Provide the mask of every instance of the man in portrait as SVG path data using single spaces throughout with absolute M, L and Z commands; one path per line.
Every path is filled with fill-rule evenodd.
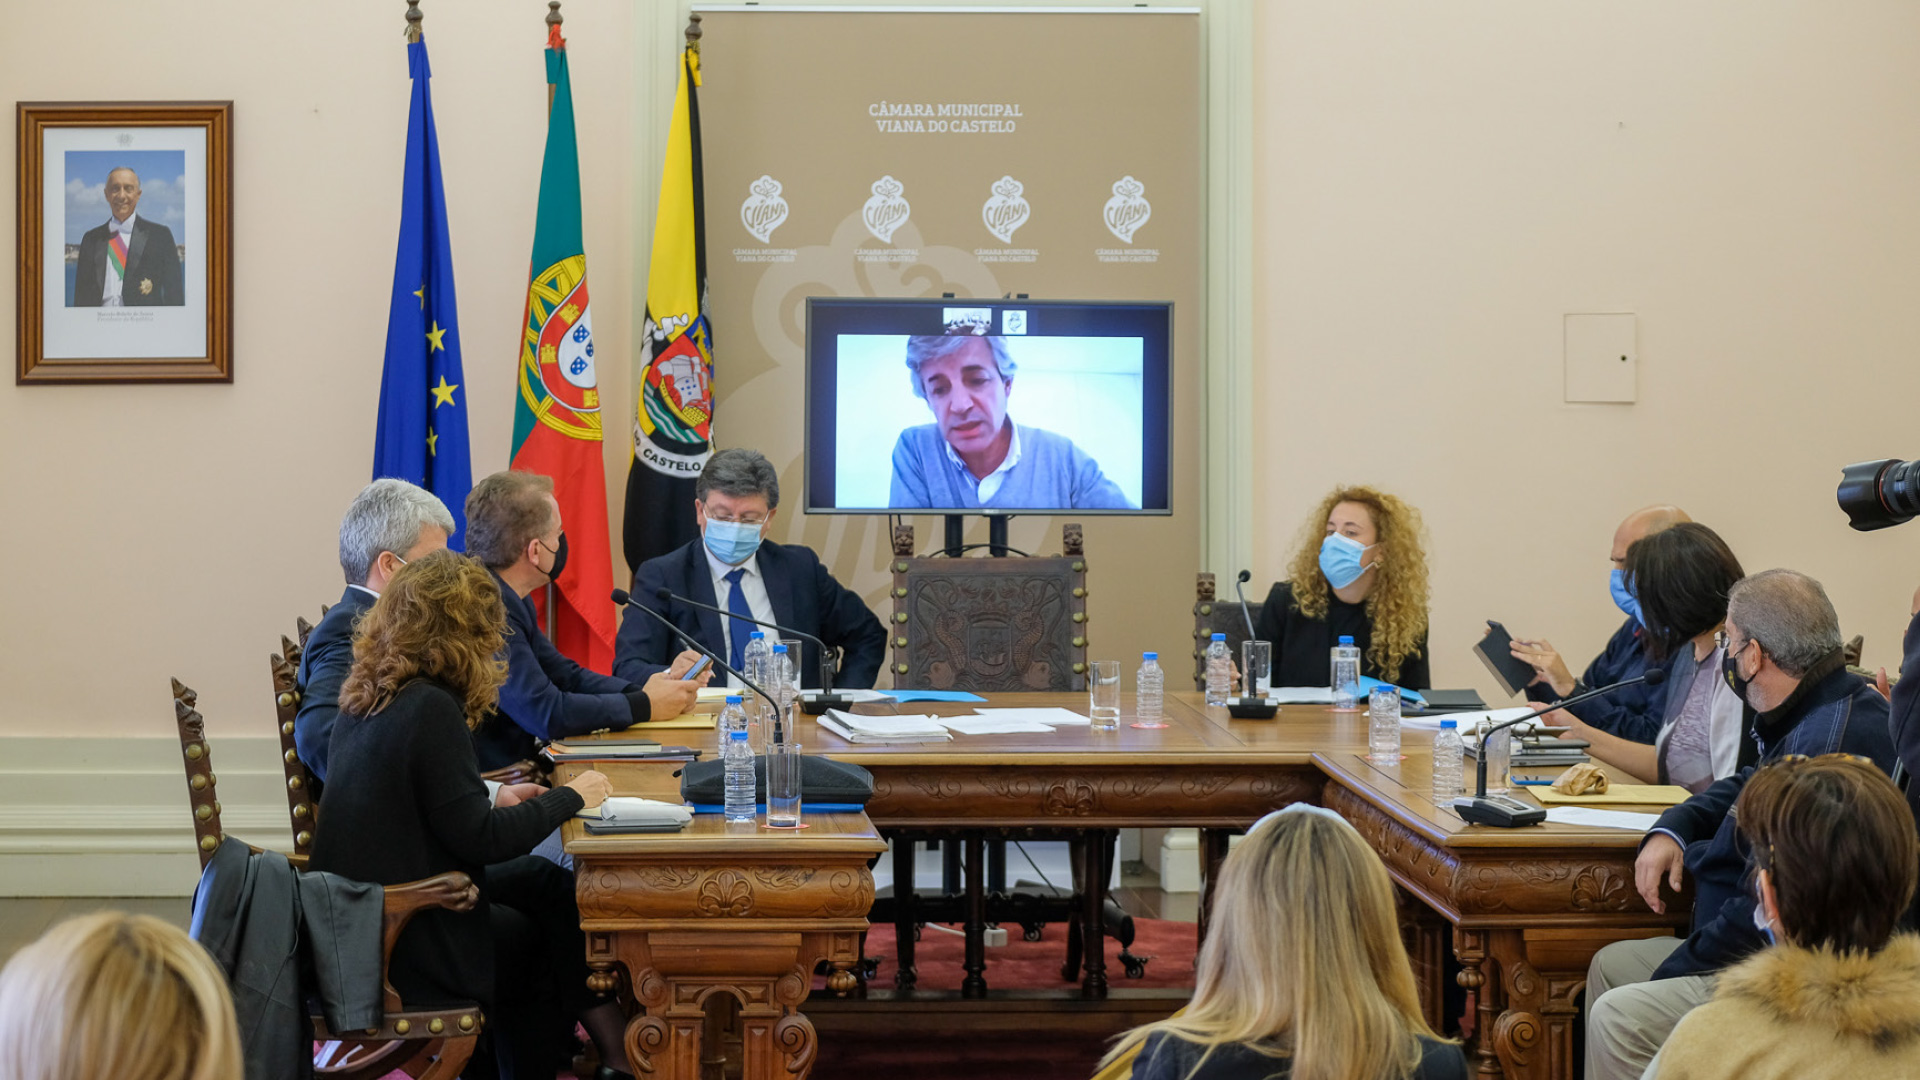
M 73 307 L 184 306 L 183 270 L 174 235 L 168 227 L 136 214 L 141 192 L 139 177 L 132 168 L 119 167 L 109 171 L 103 193 L 112 214 L 107 222 L 88 231 L 82 239 L 78 258 Z
M 926 402 L 936 422 L 904 429 L 893 451 L 889 508 L 1132 509 L 1133 505 L 1093 458 L 1064 435 L 1013 421 L 1007 410 L 1017 368 L 1002 338 L 993 335 L 910 336 L 906 358 L 915 394 Z

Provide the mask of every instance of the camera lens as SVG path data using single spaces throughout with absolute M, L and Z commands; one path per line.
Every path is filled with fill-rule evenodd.
M 1853 464 L 1843 468 L 1843 477 L 1835 495 L 1840 507 L 1849 517 L 1851 527 L 1859 531 L 1871 531 L 1905 523 L 1920 512 L 1920 463 L 1894 458 Z

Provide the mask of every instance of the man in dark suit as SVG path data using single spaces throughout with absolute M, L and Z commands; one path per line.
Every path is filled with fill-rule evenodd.
M 139 179 L 131 168 L 120 167 L 108 173 L 104 194 L 112 213 L 109 221 L 88 231 L 82 238 L 77 266 L 73 307 L 180 306 L 185 304 L 182 264 L 175 240 L 170 228 L 135 214 L 141 191 Z
M 619 730 L 653 719 L 669 719 L 690 710 L 706 677 L 682 680 L 692 661 L 683 657 L 672 666 L 637 678 L 610 677 L 585 668 L 560 652 L 540 629 L 534 607 L 526 597 L 564 574 L 567 550 L 559 507 L 549 477 L 529 472 L 504 471 L 476 482 L 467 499 L 465 545 L 469 554 L 490 569 L 499 584 L 507 621 L 507 678 L 499 693 L 498 709 L 473 734 L 481 770 L 495 769 L 532 757 L 539 743 L 606 729 Z
M 406 563 L 432 551 L 445 549 L 456 524 L 446 506 L 433 494 L 401 479 L 379 479 L 363 488 L 342 519 L 339 536 L 339 558 L 347 585 L 339 602 L 329 609 L 309 636 L 301 655 L 296 681 L 301 698 L 295 721 L 295 742 L 300 757 L 317 782 L 326 780 L 331 732 L 338 713 L 338 694 L 352 667 L 352 643 L 355 620 L 372 605 L 391 578 Z
M 659 588 L 745 616 L 812 634 L 842 652 L 835 687 L 872 688 L 883 660 L 888 638 L 883 626 L 858 595 L 838 584 L 810 548 L 762 542 L 780 501 L 777 474 L 770 462 L 757 451 L 735 448 L 712 455 L 697 481 L 695 511 L 702 538 L 638 567 L 632 591 L 636 600 L 662 613 L 680 629 L 739 668 L 754 625 L 655 597 Z M 638 680 L 663 669 L 678 649 L 678 639 L 654 619 L 628 611 L 618 634 L 615 675 Z M 821 665 L 818 647 L 806 643 L 801 660 L 802 685 L 818 688 Z

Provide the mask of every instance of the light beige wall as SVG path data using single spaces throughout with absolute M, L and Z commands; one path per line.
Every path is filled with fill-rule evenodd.
M 214 734 L 263 732 L 268 721 L 266 655 L 295 618 L 340 595 L 334 540 L 341 511 L 368 477 L 396 231 L 409 85 L 401 3 L 249 4 L 229 0 L 90 0 L 61 6 L 53 20 L 14 4 L 0 20 L 0 100 L 229 99 L 235 100 L 235 384 L 216 387 L 0 387 L 0 566 L 0 734 L 127 734 L 170 722 L 166 677 L 176 674 L 201 690 L 201 707 Z M 511 390 L 545 127 L 544 4 L 501 0 L 425 0 L 440 144 L 446 174 L 477 473 L 505 467 L 512 416 Z M 571 2 L 567 7 L 589 266 L 597 296 L 632 295 L 636 175 L 630 160 L 635 63 L 630 54 L 636 12 L 630 4 Z M 615 357 L 631 354 L 632 307 L 616 301 L 595 314 L 602 348 Z M 76 42 L 109 26 L 128 46 L 111 64 L 99 63 Z M 617 364 L 601 388 L 611 416 L 628 413 L 631 389 Z M 622 492 L 629 450 L 623 436 L 607 452 L 609 491 Z M 14 205 L 15 170 L 0 170 L 0 201 Z M 0 294 L 13 295 L 15 264 L 0 265 Z M 16 225 L 9 211 L 0 232 L 12 252 Z M 12 342 L 13 304 L 0 318 Z
M 1869 663 L 1893 665 L 1920 562 L 1920 525 L 1868 536 L 1851 533 L 1833 503 L 1839 465 L 1871 457 L 1920 455 L 1920 354 L 1912 312 L 1920 281 L 1920 7 L 1894 0 L 1853 4 L 1287 2 L 1261 4 L 1256 31 L 1256 265 L 1259 459 L 1267 498 L 1256 539 L 1256 573 L 1265 582 L 1281 570 L 1302 514 L 1337 481 L 1376 481 L 1422 507 L 1433 534 L 1435 678 L 1443 685 L 1491 685 L 1467 649 L 1487 617 L 1548 637 L 1584 662 L 1620 620 L 1606 594 L 1608 536 L 1623 513 L 1650 500 L 1675 500 L 1724 534 L 1749 570 L 1794 566 L 1826 582 L 1848 631 L 1865 633 Z M 1636 406 L 1562 404 L 1562 314 L 1592 311 L 1637 312 L 1641 374 Z

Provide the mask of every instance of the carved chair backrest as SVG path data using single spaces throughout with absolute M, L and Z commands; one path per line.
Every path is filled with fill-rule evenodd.
M 301 702 L 301 694 L 296 681 L 301 652 L 313 627 L 302 616 L 296 619 L 298 642 L 283 637 L 281 653 L 270 655 L 269 661 L 274 693 L 274 703 L 282 755 L 293 845 L 296 854 L 310 855 L 317 813 L 312 794 L 314 787 L 311 775 L 299 757 L 295 736 L 295 721 Z
M 1087 657 L 1086 568 L 1081 525 L 1063 526 L 1063 555 L 1051 557 L 922 557 L 913 555 L 913 528 L 899 525 L 893 534 L 891 643 L 893 684 L 898 688 L 964 690 L 985 692 L 1085 690 Z
M 1264 603 L 1251 601 L 1244 605 L 1236 601 L 1216 600 L 1215 576 L 1210 571 L 1198 574 L 1194 618 L 1193 676 L 1195 690 L 1205 691 L 1205 654 L 1213 633 L 1224 633 L 1231 658 L 1237 666 L 1240 660 L 1242 643 L 1248 639 L 1247 622 L 1249 618 L 1257 626 L 1261 618 Z
M 220 817 L 220 805 L 215 794 L 215 777 L 211 769 L 210 748 L 204 733 L 204 721 L 197 709 L 197 693 L 174 678 L 172 688 L 198 854 L 203 870 L 223 839 Z

